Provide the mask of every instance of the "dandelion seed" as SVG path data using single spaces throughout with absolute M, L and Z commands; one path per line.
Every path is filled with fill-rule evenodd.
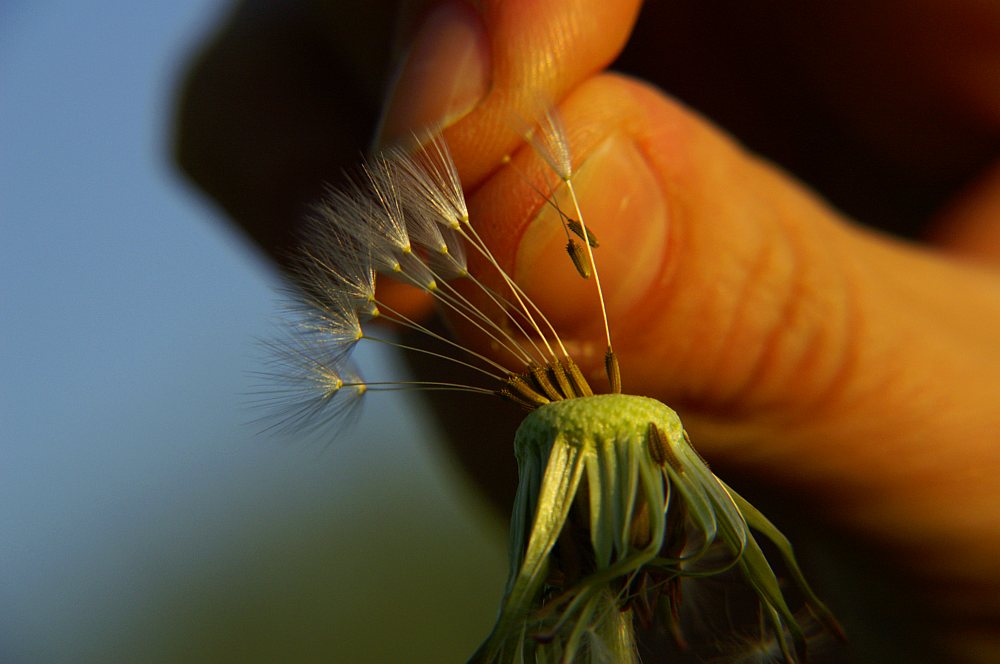
M 585 229 L 580 222 L 572 219 L 567 219 L 567 226 L 571 232 L 578 236 L 582 240 L 586 241 L 592 248 L 596 248 L 600 246 L 596 237 L 590 229 Z
M 367 313 L 375 299 L 375 275 L 369 246 L 357 243 L 326 219 L 332 213 L 324 208 L 317 208 L 314 213 L 317 217 L 313 225 L 322 236 L 321 241 L 291 257 L 291 271 L 298 288 L 311 293 L 317 304 L 343 297 L 357 304 L 359 309 Z
M 589 279 L 592 273 L 584 251 L 576 240 L 570 239 L 567 243 L 566 249 L 577 271 L 582 278 Z
M 398 149 L 391 152 L 392 157 L 399 166 L 400 186 L 408 205 L 415 210 L 424 210 L 439 223 L 456 231 L 464 224 L 469 222 L 469 215 L 460 181 L 443 139 L 438 134 L 427 137 L 417 137 L 417 144 L 424 144 L 424 148 L 414 155 Z
M 565 130 L 559 117 L 552 109 L 547 109 L 543 114 L 541 120 L 526 132 L 525 137 L 534 150 L 547 164 L 555 174 L 565 181 L 570 180 L 573 174 L 572 161 Z
M 777 550 L 809 616 L 832 634 L 842 636 L 838 624 L 805 582 L 787 539 L 761 513 L 714 475 L 693 447 L 675 411 L 651 398 L 621 394 L 622 379 L 594 253 L 599 241 L 587 226 L 574 189 L 572 159 L 559 117 L 550 111 L 525 139 L 559 178 L 571 208 L 564 212 L 555 192 L 538 195 L 557 210 L 567 233 L 567 253 L 582 278 L 592 278 L 606 337 L 606 392 L 596 394 L 547 317 L 501 266 L 471 222 L 458 177 L 442 138 L 430 137 L 416 153 L 393 151 L 367 163 L 360 178 L 333 192 L 318 206 L 294 271 L 298 287 L 294 342 L 274 345 L 276 376 L 292 385 L 272 393 L 273 402 L 287 409 L 280 424 L 307 426 L 355 405 L 364 393 L 394 390 L 447 390 L 499 397 L 529 410 L 514 439 L 520 481 L 511 522 L 510 573 L 495 627 L 472 658 L 476 662 L 637 662 L 636 629 L 662 626 L 683 645 L 681 582 L 728 574 L 740 575 L 759 606 L 766 642 L 788 663 L 804 659 L 806 635 L 757 539 L 764 538 Z M 478 382 L 363 380 L 347 364 L 351 351 L 360 343 L 388 344 L 405 353 L 424 353 L 467 368 Z M 434 331 L 378 300 L 375 274 L 390 276 L 428 292 L 444 312 L 467 322 L 485 336 L 503 359 L 491 358 Z M 370 318 L 386 319 L 448 347 L 445 353 L 363 331 Z M 482 307 L 447 280 L 466 280 L 488 306 Z M 465 251 L 477 252 L 489 274 L 471 274 Z
M 311 294 L 303 301 L 299 319 L 294 328 L 302 338 L 311 338 L 314 347 L 326 349 L 325 355 L 337 358 L 347 357 L 364 335 L 357 305 L 345 292 L 329 294 L 321 298 Z
M 265 343 L 271 358 L 268 370 L 264 375 L 269 384 L 278 386 L 257 393 L 257 402 L 278 414 L 263 418 L 259 421 L 269 423 L 268 430 L 289 431 L 312 431 L 333 420 L 351 419 L 356 413 L 365 389 L 363 380 L 345 358 L 330 353 L 329 345 L 310 336 L 296 335 L 284 341 Z

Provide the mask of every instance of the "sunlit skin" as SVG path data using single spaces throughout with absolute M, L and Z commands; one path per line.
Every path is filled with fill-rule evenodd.
M 713 462 L 768 483 L 807 503 L 815 514 L 853 534 L 904 573 L 952 658 L 994 662 L 1000 651 L 1000 409 L 1000 178 L 996 160 L 1000 138 L 1000 15 L 986 3 L 876 3 L 809 16 L 758 17 L 778 26 L 788 52 L 788 87 L 808 86 L 849 135 L 885 158 L 884 173 L 896 167 L 951 195 L 924 210 L 934 243 L 918 247 L 857 226 L 785 173 L 750 153 L 704 118 L 646 82 L 603 72 L 629 38 L 639 7 L 633 2 L 489 0 L 466 12 L 483 35 L 488 79 L 471 111 L 452 117 L 446 135 L 467 190 L 473 218 L 495 252 L 572 341 L 593 343 L 599 352 L 574 356 L 599 376 L 604 333 L 592 294 L 581 281 L 555 240 L 530 223 L 543 207 L 518 170 L 502 165 L 506 154 L 526 172 L 535 169 L 509 118 L 531 114 L 539 98 L 556 99 L 580 170 L 579 195 L 602 246 L 598 252 L 625 392 L 655 397 L 679 411 L 699 450 Z M 303 63 L 253 34 L 254 50 L 272 54 L 262 76 L 284 81 L 264 105 L 247 104 L 227 86 L 192 85 L 182 115 L 179 155 L 183 165 L 267 251 L 280 255 L 300 206 L 320 189 L 308 182 L 336 179 L 339 167 L 357 160 L 359 136 L 384 78 L 371 46 L 388 42 L 385 5 L 369 2 L 357 19 L 308 24 L 331 33 L 323 45 L 342 70 L 280 77 Z M 383 141 L 434 118 L 448 72 L 433 71 L 383 128 Z M 670 39 L 648 39 L 633 50 L 646 58 L 642 74 L 661 82 L 665 70 L 717 72 L 727 64 L 676 51 Z M 497 441 L 455 451 L 487 491 L 508 494 L 513 480 L 494 471 L 510 453 L 509 428 Z M 739 98 L 748 115 L 779 134 L 789 119 L 766 99 Z M 202 81 L 244 64 L 238 50 L 212 52 L 200 65 Z M 421 301 L 387 291 L 382 298 L 410 311 L 421 310 Z M 682 1 L 675 10 L 678 21 L 698 12 Z M 258 137 L 304 134 L 311 140 L 274 140 Z M 856 168 L 879 175 L 878 167 L 858 158 Z M 845 145 L 844 170 L 852 169 L 850 145 Z M 403 27 L 400 44 L 417 30 Z M 234 30 L 229 43 L 249 38 Z M 343 89 L 331 103 L 329 89 Z

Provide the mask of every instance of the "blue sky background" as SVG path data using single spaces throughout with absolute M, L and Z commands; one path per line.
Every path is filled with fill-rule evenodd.
M 254 341 L 274 333 L 275 279 L 251 251 L 173 171 L 168 159 L 167 131 L 176 83 L 187 53 L 227 4 L 195 0 L 164 3 L 51 1 L 0 4 L 0 371 L 0 661 L 20 664 L 69 661 L 275 661 L 273 653 L 285 661 L 448 661 L 461 658 L 487 632 L 502 586 L 505 563 L 501 527 L 433 445 L 433 430 L 413 402 L 374 394 L 360 422 L 329 449 L 256 435 L 246 397 L 261 360 Z M 391 370 L 391 356 L 363 356 L 369 375 Z

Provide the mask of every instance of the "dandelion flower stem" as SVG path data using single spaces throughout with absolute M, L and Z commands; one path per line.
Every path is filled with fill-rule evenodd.
M 601 283 L 590 242 L 584 242 L 587 252 L 589 261 L 594 278 L 599 301 L 607 344 L 609 351 L 612 349 L 612 343 L 605 300 Z M 568 177 L 564 182 L 570 195 L 578 219 L 582 227 L 584 236 L 588 235 L 587 228 L 572 181 Z
M 446 281 L 442 281 L 439 290 L 435 291 L 435 296 L 458 312 L 465 311 L 483 320 L 507 339 L 510 345 L 491 335 L 494 340 L 512 353 L 520 356 L 521 360 L 527 364 L 532 362 L 531 357 L 511 334 L 495 321 L 484 313 L 459 292 L 456 288 Z M 536 353 L 541 357 L 541 352 L 516 320 L 511 317 L 513 322 L 532 345 Z M 483 285 L 479 284 L 498 306 L 502 306 Z M 447 289 L 447 294 L 441 289 Z
M 417 331 L 427 335 L 435 340 L 440 341 L 460 350 L 476 358 L 505 374 L 509 371 L 502 365 L 481 354 L 474 351 L 416 322 L 394 309 L 380 302 L 379 301 L 378 306 L 390 314 L 384 318 L 411 328 Z M 365 339 L 375 339 L 366 335 Z
M 483 374 L 498 381 L 503 380 L 503 376 L 494 373 L 470 363 L 444 354 L 420 347 L 412 346 L 373 336 L 366 335 L 362 338 L 366 340 L 376 342 L 406 351 L 420 353 L 431 356 L 463 366 Z
M 490 389 L 456 383 L 431 381 L 380 381 L 382 382 L 345 383 L 345 386 L 359 385 L 374 391 L 399 391 L 413 389 L 419 389 L 423 391 L 460 391 L 491 396 L 495 396 L 495 391 Z
M 545 335 L 535 321 L 525 301 L 534 309 L 548 328 L 559 347 L 564 357 L 570 356 L 554 327 L 544 315 L 540 308 L 536 305 L 501 267 L 473 227 L 467 223 L 466 225 L 475 241 L 469 241 L 494 267 L 511 290 L 514 296 L 529 322 L 538 334 L 550 356 L 555 360 L 559 359 L 549 343 Z

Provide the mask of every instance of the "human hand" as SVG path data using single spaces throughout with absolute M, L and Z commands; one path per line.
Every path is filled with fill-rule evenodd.
M 594 301 L 537 215 L 540 202 L 518 173 L 498 165 L 508 152 L 523 172 L 536 167 L 511 128 L 511 117 L 530 115 L 540 97 L 557 99 L 580 169 L 577 185 L 591 226 L 602 240 L 599 259 L 627 392 L 656 397 L 678 409 L 698 446 L 711 460 L 808 498 L 826 518 L 887 552 L 917 590 L 954 657 L 988 660 L 1000 651 L 1000 481 L 999 408 L 995 401 L 1000 365 L 1000 253 L 1000 172 L 994 166 L 935 220 L 936 251 L 875 234 L 854 225 L 780 171 L 752 156 L 704 120 L 645 83 L 601 72 L 627 40 L 638 6 L 580 0 L 570 3 L 484 2 L 478 13 L 456 4 L 457 22 L 447 23 L 438 10 L 430 24 L 453 32 L 444 54 L 423 51 L 432 64 L 422 78 L 405 80 L 381 130 L 384 142 L 450 116 L 446 135 L 466 184 L 476 225 L 563 333 L 581 342 L 600 337 Z M 1000 17 L 976 16 L 974 3 L 949 7 L 939 20 L 927 20 L 934 7 L 884 3 L 851 16 L 851 31 L 829 17 L 741 14 L 771 20 L 760 44 L 762 64 L 781 68 L 706 98 L 737 98 L 735 124 L 759 146 L 789 146 L 782 159 L 831 193 L 840 207 L 883 215 L 895 226 L 925 222 L 958 184 L 996 159 L 1000 117 L 994 74 L 1000 69 Z M 291 28 L 251 22 L 263 35 L 284 34 L 300 61 L 234 28 L 226 37 L 273 69 L 276 91 L 249 93 L 267 103 L 222 115 L 232 133 L 206 132 L 206 109 L 224 111 L 234 91 L 219 85 L 190 87 L 180 155 L 187 168 L 271 251 L 288 241 L 275 220 L 291 219 L 357 152 L 357 127 L 374 109 L 370 55 L 373 40 L 344 40 L 326 56 L 319 14 L 292 14 Z M 690 85 L 695 73 L 753 70 L 753 64 L 724 58 L 754 51 L 704 52 L 690 39 L 680 45 L 661 35 L 638 43 L 630 56 L 653 81 L 670 81 L 671 71 L 683 72 L 679 86 Z M 455 437 L 457 453 L 486 486 L 505 487 L 494 471 L 510 443 L 468 445 L 467 429 Z M 671 3 L 671 25 L 647 16 L 639 27 L 643 37 L 668 24 L 674 37 L 706 17 L 695 3 Z M 826 159 L 857 182 L 862 195 L 838 189 L 838 173 L 820 163 Z M 201 68 L 225 72 L 232 47 L 212 54 Z M 415 20 L 403 39 L 442 45 Z M 458 54 L 471 55 L 457 88 L 448 67 L 464 61 Z M 330 21 L 329 28 L 364 35 L 354 21 Z M 834 146 L 820 139 L 833 126 L 848 140 Z M 333 62 L 346 74 L 323 82 L 324 66 Z M 940 30 L 941 25 L 976 27 L 974 40 L 960 30 Z

